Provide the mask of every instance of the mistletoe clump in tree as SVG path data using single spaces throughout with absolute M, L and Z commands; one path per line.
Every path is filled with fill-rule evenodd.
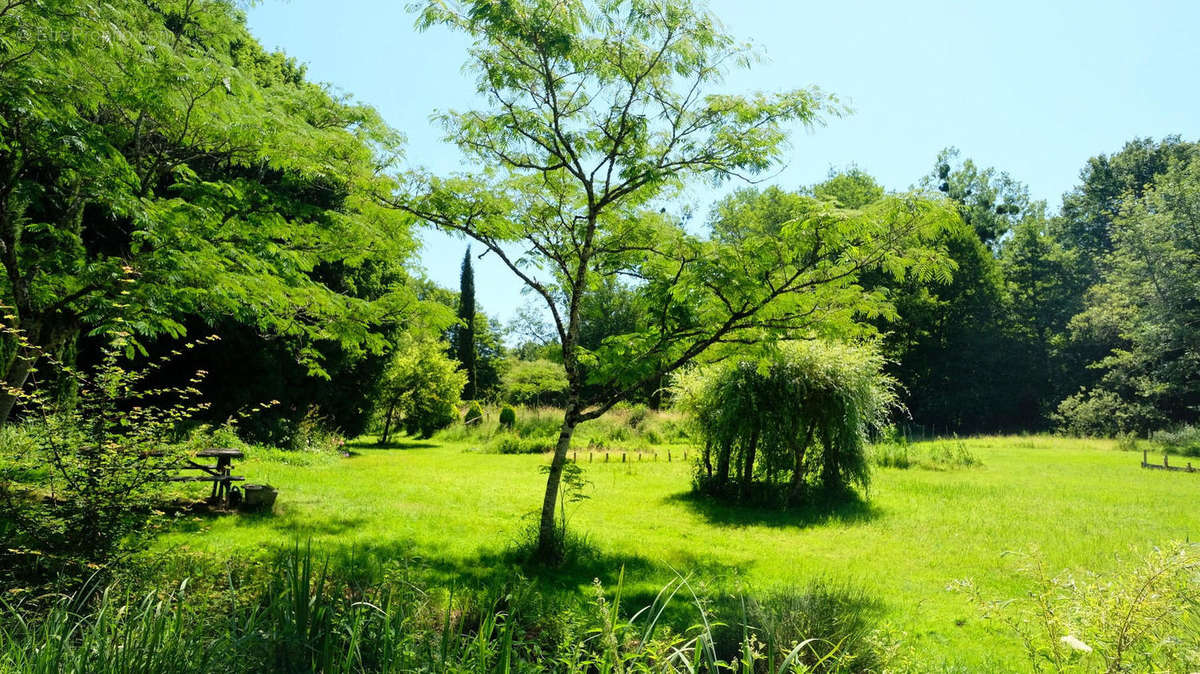
M 940 203 L 905 197 L 889 198 L 857 211 L 814 201 L 803 217 L 786 221 L 731 221 L 698 236 L 669 214 L 672 199 L 692 180 L 720 181 L 763 173 L 781 158 L 790 124 L 813 125 L 844 108 L 816 88 L 745 96 L 713 93 L 731 68 L 748 66 L 755 54 L 722 31 L 715 19 L 688 0 L 474 0 L 467 2 L 428 1 L 420 15 L 421 26 L 445 26 L 474 38 L 469 63 L 486 108 L 441 114 L 449 139 L 484 169 L 442 178 L 414 172 L 393 204 L 423 220 L 471 238 L 504 263 L 543 302 L 561 347 L 568 389 L 563 422 L 547 478 L 538 531 L 538 552 L 553 559 L 562 547 L 554 520 L 562 472 L 574 430 L 714 347 L 730 343 L 758 343 L 813 332 L 887 310 L 883 292 L 866 293 L 854 282 L 859 271 L 879 267 L 897 276 L 940 269 L 939 255 L 913 242 L 937 228 L 949 211 Z M 612 277 L 624 280 L 649 320 L 588 350 L 580 342 L 582 318 L 595 289 Z

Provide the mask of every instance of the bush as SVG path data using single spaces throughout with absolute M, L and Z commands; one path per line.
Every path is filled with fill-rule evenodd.
M 465 373 L 458 369 L 458 364 L 447 356 L 441 344 L 433 341 L 414 341 L 399 348 L 387 370 L 382 388 L 384 397 L 381 403 L 382 423 L 381 443 L 386 443 L 392 431 L 394 418 L 398 420 L 407 434 L 427 439 L 436 431 L 453 423 L 457 418 L 457 407 L 466 379 Z
M 564 368 L 561 364 L 548 360 L 536 360 L 532 361 L 512 360 L 508 364 L 503 376 L 501 392 L 502 398 L 511 404 L 534 406 L 562 406 L 566 404 L 568 385 Z
M 1047 568 L 1045 559 L 1035 551 L 1026 555 L 1021 572 L 1029 586 L 1015 598 L 987 599 L 969 580 L 955 583 L 979 604 L 986 617 L 1004 625 L 1024 645 L 1033 671 L 1050 670 L 1060 672 L 1193 671 L 1200 665 L 1200 588 L 1200 546 L 1187 542 L 1156 549 L 1134 561 L 1121 564 L 1116 571 L 1103 575 L 1089 572 L 1052 574 Z
M 759 361 L 731 359 L 718 364 L 685 372 L 676 378 L 673 389 L 678 405 L 691 414 L 705 444 L 698 458 L 696 486 L 700 491 L 750 500 L 756 488 L 767 487 L 754 500 L 777 500 L 760 497 L 780 493 L 791 502 L 807 499 L 815 488 L 827 495 L 845 492 L 853 485 L 866 486 L 869 476 L 865 447 L 869 433 L 885 425 L 889 412 L 899 407 L 896 381 L 882 372 L 884 360 L 876 348 L 814 341 L 784 344 L 770 359 Z
M 1200 456 L 1200 427 L 1185 425 L 1168 430 L 1162 430 L 1155 432 L 1150 439 L 1167 451 L 1178 454 L 1193 457 Z
M 145 379 L 163 360 L 140 370 L 129 370 L 121 363 L 129 340 L 119 333 L 105 348 L 100 364 L 90 374 L 63 369 L 78 382 L 78 395 L 73 406 L 62 409 L 41 392 L 22 393 L 22 403 L 38 421 L 28 424 L 23 432 L 5 431 L 0 462 L 0 522 L 4 522 L 5 553 L 14 557 L 5 570 L 33 583 L 53 579 L 61 583 L 81 579 L 125 549 L 143 543 L 142 535 L 156 516 L 155 507 L 164 499 L 168 483 L 163 480 L 186 455 L 183 446 L 169 445 L 165 439 L 175 436 L 179 425 L 206 408 L 193 385 L 204 378 L 199 371 L 186 388 L 144 388 Z M 189 346 L 215 341 L 215 337 L 190 342 Z
M 1116 437 L 1122 434 L 1134 432 L 1144 432 L 1163 423 L 1162 415 L 1147 403 L 1127 401 L 1113 391 L 1099 389 L 1091 391 L 1082 391 L 1063 400 L 1052 417 L 1062 431 L 1070 435 L 1081 437 Z
M 734 605 L 728 600 L 718 607 L 728 623 L 716 629 L 714 634 L 718 652 L 726 661 L 737 662 L 745 641 L 742 625 L 749 625 L 757 641 L 777 652 L 789 650 L 797 644 L 811 640 L 798 660 L 809 669 L 797 667 L 795 671 L 830 672 L 871 672 L 883 670 L 886 663 L 875 638 L 873 625 L 882 607 L 862 591 L 845 585 L 819 579 L 804 586 L 776 591 L 760 598 L 748 597 Z
M 487 451 L 500 454 L 529 454 L 544 453 L 553 451 L 555 446 L 555 439 L 550 437 L 523 438 L 512 434 L 504 434 L 498 436 L 485 447 Z
M 500 426 L 508 430 L 512 430 L 514 428 L 516 421 L 516 412 L 510 405 L 504 405 L 499 414 L 499 419 L 498 419 Z
M 482 424 L 484 416 L 484 412 L 482 407 L 478 401 L 472 401 L 469 406 L 464 418 L 464 424 L 469 426 Z

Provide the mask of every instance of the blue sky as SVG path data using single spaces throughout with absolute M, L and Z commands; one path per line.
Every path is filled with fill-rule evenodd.
M 929 171 L 939 149 L 952 145 L 980 164 L 1007 171 L 1055 209 L 1089 156 L 1117 151 L 1129 138 L 1177 133 L 1191 140 L 1200 137 L 1200 38 L 1200 3 L 1188 0 L 1128 2 L 1057 0 L 990 2 L 910 2 L 849 0 L 815 3 L 792 0 L 711 0 L 710 7 L 735 37 L 752 42 L 766 53 L 766 61 L 728 81 L 730 91 L 773 90 L 816 85 L 850 103 L 855 113 L 812 131 L 796 130 L 787 157 L 788 167 L 771 181 L 788 188 L 820 181 L 831 168 L 857 165 L 891 188 L 905 189 Z M 309 66 L 309 75 L 377 108 L 389 123 L 407 134 L 407 162 L 442 173 L 459 169 L 460 157 L 429 119 L 434 110 L 473 106 L 472 79 L 462 73 L 468 41 L 444 30 L 416 33 L 406 0 L 267 0 L 248 9 L 249 26 L 267 48 L 280 48 Z M 487 312 L 506 322 L 521 302 L 520 285 L 502 266 L 486 258 L 475 261 L 478 304 Z M 421 263 L 433 280 L 455 289 L 465 241 L 426 231 Z

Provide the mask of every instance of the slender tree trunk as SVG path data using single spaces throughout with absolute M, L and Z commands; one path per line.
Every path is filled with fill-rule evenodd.
M 36 361 L 36 354 L 29 354 L 21 350 L 10 359 L 3 378 L 3 390 L 0 390 L 0 427 L 6 424 L 17 401 L 17 396 L 14 392 L 23 388 L 33 366 Z
M 724 490 L 728 483 L 730 470 L 732 448 L 727 442 L 718 448 L 719 453 L 718 458 L 716 485 L 719 490 Z
M 809 422 L 803 443 L 798 445 L 795 449 L 795 457 L 793 473 L 790 488 L 791 497 L 795 498 L 799 496 L 803 486 L 804 468 L 804 461 L 806 454 L 806 450 L 811 443 L 813 438 L 815 427 L 815 423 Z
M 378 444 L 382 445 L 386 445 L 390 436 L 390 429 L 395 407 L 395 403 L 393 400 L 389 405 L 389 407 L 385 419 L 385 424 L 382 436 Z
M 570 406 L 565 414 L 559 437 L 550 466 L 539 525 L 537 553 L 543 560 L 556 560 L 561 553 L 560 542 L 555 533 L 555 518 L 558 495 L 561 478 L 573 433 L 578 423 L 577 402 Z
M 747 500 L 750 496 L 752 489 L 757 446 L 759 435 L 757 427 L 752 434 L 745 453 L 742 477 L 741 494 L 742 500 Z
M 0 392 L 0 426 L 6 425 L 18 399 L 17 393 L 24 387 L 34 366 L 43 354 L 54 354 L 70 339 L 77 337 L 79 329 L 76 323 L 64 322 L 46 328 L 44 319 L 40 319 L 25 331 L 24 336 L 33 346 L 29 348 L 17 348 L 8 360 L 3 376 L 3 388 Z

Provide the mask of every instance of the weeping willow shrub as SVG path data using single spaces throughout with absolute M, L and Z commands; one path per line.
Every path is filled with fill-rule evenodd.
M 693 368 L 678 375 L 672 384 L 676 405 L 691 416 L 704 443 L 695 468 L 698 491 L 745 501 L 760 501 L 778 497 L 793 503 L 802 502 L 820 493 L 825 495 L 846 493 L 855 486 L 866 488 L 870 478 L 865 448 L 871 431 L 885 426 L 891 413 L 901 408 L 897 394 L 898 382 L 883 372 L 884 358 L 873 345 L 809 341 L 784 344 L 766 359 L 729 359 L 715 364 Z

